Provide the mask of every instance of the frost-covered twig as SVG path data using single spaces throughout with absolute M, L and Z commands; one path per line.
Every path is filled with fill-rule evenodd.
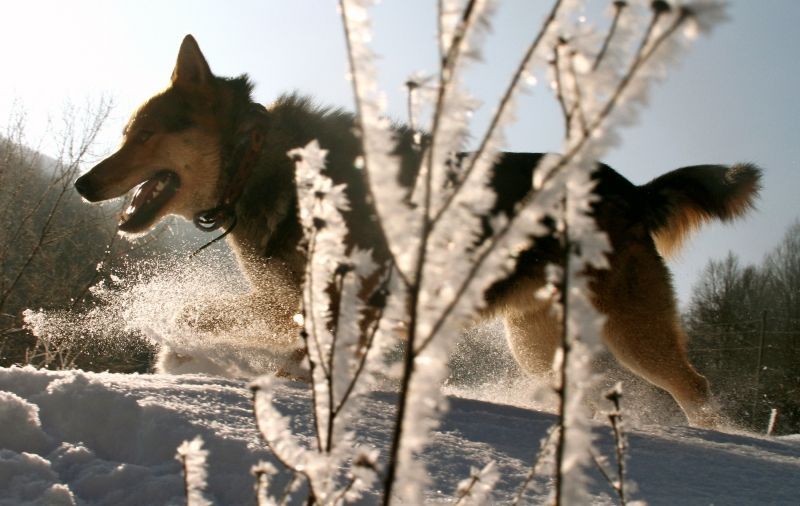
M 606 467 L 606 458 L 597 454 L 592 450 L 590 452 L 593 462 L 598 470 L 604 478 L 606 482 L 610 484 L 612 488 L 616 491 L 615 480 L 611 476 L 609 472 Z
M 309 503 L 331 504 L 358 498 L 377 476 L 376 454 L 357 447 L 350 423 L 359 404 L 357 400 L 366 390 L 382 350 L 375 350 L 384 308 L 381 303 L 368 311 L 379 319 L 365 323 L 366 303 L 361 297 L 364 279 L 375 279 L 374 295 L 379 298 L 392 280 L 392 276 L 375 274 L 377 267 L 369 252 L 356 248 L 346 249 L 347 228 L 342 213 L 350 209 L 343 185 L 336 185 L 324 174 L 326 153 L 315 140 L 304 147 L 291 151 L 290 155 L 295 161 L 299 217 L 304 232 L 307 259 L 300 314 L 296 318 L 310 365 L 315 445 L 310 449 L 291 433 L 288 419 L 273 405 L 273 381 L 264 377 L 253 383 L 254 407 L 260 432 L 278 460 L 294 477 L 281 498 L 273 501 L 278 504 L 284 502 L 302 476 L 308 484 Z
M 351 394 L 355 391 L 355 387 L 364 381 L 364 374 L 370 352 L 373 348 L 373 344 L 385 311 L 386 305 L 385 301 L 386 295 L 391 278 L 392 270 L 387 269 L 388 273 L 378 287 L 371 298 L 373 305 L 377 305 L 377 310 L 373 317 L 370 327 L 366 331 L 366 338 L 365 343 L 359 350 L 360 356 L 359 360 L 350 382 L 347 386 L 338 404 L 334 405 L 332 411 L 335 416 L 344 408 L 350 398 Z M 375 297 L 379 298 L 376 302 Z
M 610 43 L 616 32 L 620 17 L 624 8 L 628 6 L 628 2 L 625 0 L 616 0 L 613 2 L 614 14 L 611 25 L 607 32 L 603 42 L 603 44 L 595 59 L 595 60 L 591 70 L 596 71 L 601 63 L 608 49 Z
M 407 91 L 407 113 L 410 130 L 414 133 L 415 143 L 417 138 L 417 130 L 416 117 L 414 104 L 415 102 L 415 96 L 420 85 L 416 80 L 409 78 L 405 84 Z
M 622 506 L 627 504 L 625 483 L 626 479 L 625 466 L 627 443 L 622 426 L 622 413 L 621 409 L 622 385 L 618 382 L 613 388 L 606 393 L 605 397 L 613 403 L 613 409 L 607 414 L 613 431 L 615 447 L 615 454 L 617 466 L 617 480 L 609 482 L 617 493 Z
M 418 392 L 420 378 L 417 362 L 428 362 L 426 371 L 431 375 L 426 383 L 438 382 L 443 366 L 443 357 L 431 358 L 445 350 L 435 350 L 428 359 L 423 359 L 415 344 L 425 332 L 430 316 L 436 315 L 429 306 L 433 282 L 427 277 L 435 273 L 443 259 L 438 258 L 442 252 L 437 243 L 439 239 L 432 227 L 434 214 L 440 209 L 445 197 L 446 168 L 454 153 L 459 150 L 467 134 L 468 116 L 472 106 L 467 95 L 459 91 L 458 80 L 462 58 L 474 54 L 492 11 L 492 2 L 469 0 L 461 12 L 460 18 L 451 33 L 441 17 L 439 39 L 445 55 L 441 63 L 438 92 L 435 100 L 428 152 L 423 156 L 416 179 L 423 182 L 414 186 L 422 191 L 415 201 L 420 210 L 416 218 L 419 222 L 416 253 L 411 255 L 407 273 L 409 283 L 407 304 L 408 310 L 407 350 L 404 358 L 397 414 L 384 481 L 384 504 L 390 503 L 396 482 L 401 478 L 406 492 L 412 494 L 407 500 L 414 502 L 419 499 L 419 493 L 411 483 L 426 479 L 420 464 L 414 462 L 413 454 L 421 449 L 431 426 L 425 427 L 419 423 L 419 417 L 431 418 L 439 402 L 430 387 Z M 439 8 L 440 14 L 454 10 L 453 2 Z M 409 432 L 418 433 L 417 437 L 409 437 Z M 488 194 L 483 204 L 492 198 Z
M 269 477 L 274 475 L 279 471 L 272 464 L 268 462 L 261 461 L 252 467 L 251 472 L 254 476 L 256 481 L 255 486 L 256 502 L 257 506 L 273 506 L 280 503 L 272 500 L 268 495 Z
M 476 166 L 479 160 L 485 160 L 487 153 L 492 151 L 492 146 L 498 144 L 502 134 L 501 127 L 509 119 L 509 112 L 512 107 L 514 98 L 518 90 L 523 77 L 526 73 L 530 73 L 529 68 L 534 57 L 551 31 L 558 13 L 562 6 L 562 0 L 556 0 L 537 35 L 528 47 L 525 54 L 516 69 L 504 93 L 475 153 L 469 160 L 468 165 L 461 177 L 461 184 L 447 196 L 445 201 L 433 219 L 434 224 L 439 221 L 463 187 L 463 183 L 470 178 L 471 174 L 476 170 Z
M 626 438 L 622 427 L 621 406 L 620 402 L 622 395 L 622 384 L 618 382 L 615 386 L 606 393 L 605 398 L 612 402 L 614 408 L 607 414 L 611 425 L 614 442 L 616 466 L 616 479 L 612 477 L 612 473 L 607 468 L 607 458 L 597 455 L 594 451 L 590 451 L 591 456 L 596 468 L 600 471 L 604 478 L 617 495 L 621 506 L 628 504 L 627 494 L 628 490 L 626 486 L 626 470 L 625 466 L 627 446 Z
M 266 377 L 261 377 L 250 386 L 253 397 L 253 415 L 262 438 L 282 467 L 304 477 L 309 483 L 309 492 L 310 498 L 314 497 L 313 485 L 308 474 L 303 465 L 305 454 L 305 450 L 297 444 L 291 435 L 287 418 L 282 416 L 272 407 L 273 387 L 272 381 Z
M 367 488 L 377 478 L 378 472 L 377 461 L 378 451 L 362 450 L 357 453 L 348 476 L 347 484 L 341 489 L 332 502 L 333 506 L 350 500 L 354 500 L 360 498 L 360 493 L 356 491 L 359 488 Z
M 492 490 L 496 482 L 499 478 L 499 474 L 496 468 L 495 462 L 491 460 L 483 469 L 472 468 L 469 477 L 461 481 L 457 487 L 456 496 L 456 506 L 472 505 L 480 505 L 485 504 L 489 494 Z
M 299 489 L 304 481 L 307 481 L 303 475 L 295 471 L 286 485 L 277 501 L 278 506 L 279 505 L 289 504 L 293 494 Z M 313 496 L 309 496 L 309 502 L 313 501 Z
M 203 448 L 203 441 L 200 436 L 196 436 L 192 441 L 185 441 L 177 448 L 176 459 L 180 461 L 183 469 L 184 479 L 184 487 L 187 506 L 210 506 L 211 502 L 204 496 L 204 491 L 207 486 L 207 475 L 206 462 L 209 451 Z
M 587 334 L 597 334 L 588 323 L 593 310 L 586 296 L 587 288 L 584 273 L 586 268 L 604 268 L 601 257 L 605 247 L 590 216 L 591 190 L 587 191 L 593 184 L 587 176 L 591 170 L 593 161 L 607 144 L 609 120 L 613 115 L 624 118 L 632 112 L 630 97 L 636 95 L 629 90 L 637 83 L 641 94 L 648 77 L 643 71 L 656 53 L 694 13 L 691 7 L 681 6 L 664 28 L 660 21 L 669 14 L 670 8 L 665 2 L 657 1 L 652 4 L 652 13 L 644 31 L 639 38 L 619 37 L 620 44 L 639 41 L 626 71 L 618 75 L 609 72 L 608 65 L 596 65 L 589 71 L 585 63 L 580 70 L 575 60 L 588 61 L 586 50 L 579 47 L 581 37 L 561 38 L 555 43 L 553 65 L 555 93 L 563 111 L 566 130 L 565 155 L 539 174 L 536 188 L 543 188 L 563 171 L 572 172 L 564 188 L 564 215 L 561 232 L 565 257 L 561 296 L 562 326 L 562 346 L 556 361 L 560 371 L 557 389 L 559 396 L 559 436 L 556 444 L 554 498 L 556 504 L 585 501 L 579 482 L 586 479 L 580 470 L 592 452 L 592 434 L 576 411 L 585 385 L 590 379 L 581 366 L 596 345 L 598 339 Z M 620 60 L 619 47 L 610 55 L 613 39 L 609 33 L 601 51 L 607 54 L 606 61 Z M 624 23 L 630 32 L 630 21 L 620 15 L 621 7 L 617 7 L 617 13 L 611 29 L 615 31 Z M 580 128 L 575 128 L 573 114 L 585 115 Z M 587 84 L 588 97 L 584 94 L 581 83 Z M 563 485 L 567 481 L 571 482 L 568 488 Z

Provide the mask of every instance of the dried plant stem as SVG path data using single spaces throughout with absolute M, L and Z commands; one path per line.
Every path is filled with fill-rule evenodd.
M 334 272 L 334 277 L 338 277 L 338 283 L 336 283 L 336 293 L 337 307 L 334 314 L 336 315 L 332 332 L 331 341 L 331 348 L 329 356 L 328 373 L 326 378 L 328 382 L 328 415 L 327 432 L 325 446 L 325 453 L 331 453 L 333 446 L 334 427 L 336 420 L 336 412 L 334 412 L 334 406 L 335 402 L 334 395 L 334 360 L 336 353 L 337 338 L 341 316 L 341 307 L 343 286 L 347 271 L 338 275 Z
M 598 470 L 603 476 L 606 481 L 610 485 L 616 490 L 613 479 L 598 455 L 592 450 L 590 450 L 590 454 L 592 458 L 593 462 Z
M 306 294 L 304 293 L 301 308 L 303 327 L 299 333 L 303 341 L 306 353 L 309 358 L 309 364 L 311 381 L 312 409 L 318 451 L 322 451 L 321 429 L 320 422 L 316 408 L 318 400 L 317 397 L 317 390 L 315 386 L 315 373 L 318 366 L 323 368 L 323 373 L 329 378 L 327 371 L 324 368 L 324 362 L 321 355 L 321 348 L 319 344 L 316 326 L 315 312 L 313 306 L 313 297 L 308 297 L 311 302 L 311 307 L 306 307 Z M 316 239 L 316 233 L 312 231 L 309 241 L 305 276 L 306 282 L 308 287 L 313 287 L 313 277 L 312 270 Z M 317 360 L 312 360 L 310 340 L 314 341 L 315 346 L 317 353 Z M 308 320 L 312 328 L 311 337 L 306 330 L 305 324 Z
M 572 119 L 571 108 L 567 103 L 567 99 L 564 90 L 564 86 L 561 68 L 561 49 L 567 46 L 567 39 L 560 38 L 558 43 L 555 48 L 553 54 L 552 64 L 555 81 L 555 88 L 556 98 L 563 115 L 565 127 L 565 138 L 569 137 L 571 133 L 571 121 Z
M 317 353 L 317 364 L 321 367 L 326 378 L 330 380 L 331 376 L 330 371 L 326 368 L 326 363 L 322 355 L 322 351 L 318 336 L 319 330 L 316 317 L 317 313 L 313 304 L 313 294 L 309 294 L 309 301 L 310 307 L 304 307 L 304 323 L 306 317 L 310 318 L 311 332 L 311 339 L 313 339 Z M 316 230 L 313 231 L 309 240 L 308 252 L 305 277 L 308 281 L 309 290 L 313 290 L 314 284 L 313 266 L 316 249 Z
M 344 499 L 347 493 L 351 490 L 354 485 L 356 481 L 356 477 L 351 475 L 349 480 L 347 484 L 337 495 L 331 503 L 331 504 L 336 505 L 344 502 Z
M 471 495 L 472 490 L 476 484 L 480 481 L 479 478 L 480 478 L 478 474 L 474 474 L 470 476 L 470 481 L 464 490 L 459 493 L 456 500 L 455 505 L 456 506 L 463 504 L 464 500 Z
M 624 8 L 627 6 L 627 2 L 623 0 L 616 0 L 613 4 L 615 11 L 612 23 L 607 33 L 602 46 L 596 58 L 592 68 L 593 72 L 597 70 L 605 55 L 612 39 L 616 31 L 620 17 Z
M 184 497 L 186 497 L 187 503 L 186 501 L 187 506 L 190 506 L 189 500 L 190 492 L 191 488 L 189 482 L 189 471 L 187 465 L 187 459 L 186 455 L 180 454 L 179 459 L 181 465 L 183 477 Z
M 267 506 L 266 502 L 262 500 L 266 497 L 267 481 L 267 474 L 263 471 L 257 470 L 253 473 L 256 481 L 255 491 L 256 499 L 256 506 Z
M 569 56 L 569 70 L 574 87 L 573 91 L 575 100 L 569 114 L 570 118 L 577 115 L 583 135 L 588 135 L 588 129 L 587 120 L 582 105 L 583 97 L 578 79 L 578 75 L 575 66 L 575 54 L 573 51 Z
M 414 373 L 414 360 L 417 355 L 414 350 L 413 337 L 416 330 L 416 312 L 415 308 L 419 290 L 418 287 L 412 286 L 410 305 L 411 316 L 409 320 L 409 336 L 407 348 L 404 358 L 403 374 L 395 426 L 384 480 L 383 505 L 388 506 L 391 502 L 391 494 L 396 478 L 398 463 L 398 457 L 404 429 L 404 417 L 407 407 L 411 378 Z
M 427 169 L 424 173 L 424 193 L 422 239 L 417 264 L 417 277 L 421 276 L 422 267 L 424 263 L 424 256 L 427 249 L 427 239 L 432 228 L 432 219 L 430 215 L 432 184 L 436 144 L 437 139 L 440 133 L 440 127 L 444 117 L 443 111 L 447 95 L 453 82 L 459 59 L 461 55 L 461 44 L 464 38 L 474 23 L 475 4 L 476 0 L 469 0 L 463 11 L 461 19 L 456 29 L 452 40 L 441 61 L 440 77 L 430 136 L 429 148 L 427 156 L 422 156 L 419 174 L 423 174 L 422 167 L 427 161 Z M 439 26 L 440 31 L 439 38 L 443 44 L 442 21 L 440 17 Z

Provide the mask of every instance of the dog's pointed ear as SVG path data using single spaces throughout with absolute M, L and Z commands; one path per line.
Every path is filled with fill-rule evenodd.
M 186 35 L 184 38 L 180 47 L 175 67 L 172 74 L 171 81 L 174 86 L 189 88 L 195 88 L 202 87 L 213 81 L 214 77 L 196 41 L 192 35 Z

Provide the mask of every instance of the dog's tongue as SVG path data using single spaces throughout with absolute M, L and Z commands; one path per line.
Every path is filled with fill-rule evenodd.
M 122 214 L 118 228 L 123 231 L 129 231 L 146 225 L 152 220 L 156 213 L 175 193 L 179 185 L 177 176 L 172 172 L 164 171 L 143 183 L 137 188 L 129 205 Z

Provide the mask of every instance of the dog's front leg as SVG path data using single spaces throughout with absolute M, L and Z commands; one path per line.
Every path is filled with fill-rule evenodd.
M 259 283 L 246 293 L 233 293 L 199 297 L 186 304 L 176 316 L 173 335 L 167 337 L 164 341 L 158 369 L 164 372 L 178 373 L 187 372 L 204 372 L 227 375 L 246 376 L 272 372 L 294 379 L 300 379 L 308 375 L 302 366 L 304 354 L 298 351 L 302 346 L 299 337 L 299 328 L 295 320 L 299 305 L 295 292 L 288 285 Z

